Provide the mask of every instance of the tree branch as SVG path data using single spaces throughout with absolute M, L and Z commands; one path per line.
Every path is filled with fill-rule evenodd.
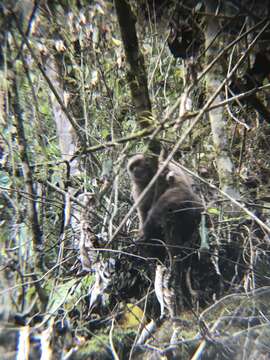
M 28 157 L 27 148 L 27 142 L 24 130 L 22 114 L 23 112 L 20 106 L 19 100 L 20 100 L 17 81 L 17 76 L 14 68 L 14 78 L 12 83 L 14 96 L 13 99 L 13 103 L 15 126 L 16 127 L 19 151 L 20 158 L 22 163 L 23 174 L 25 181 L 26 190 L 30 196 L 28 200 L 28 212 L 32 234 L 33 242 L 36 258 L 36 268 L 41 271 L 42 267 L 42 257 L 41 255 L 43 242 L 42 239 L 42 233 L 39 224 L 35 198 L 36 196 L 34 189 L 34 185 L 30 166 Z

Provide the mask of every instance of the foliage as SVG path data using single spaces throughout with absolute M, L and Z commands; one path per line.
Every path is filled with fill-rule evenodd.
M 203 202 L 207 219 L 202 230 L 209 244 L 211 259 L 196 260 L 199 267 L 189 271 L 196 294 L 192 302 L 192 320 L 187 309 L 181 316 L 177 340 L 190 357 L 204 340 L 205 333 L 209 342 L 201 347 L 209 349 L 209 359 L 215 350 L 216 332 L 211 327 L 220 320 L 219 330 L 223 337 L 218 345 L 236 350 L 230 341 L 229 334 L 242 344 L 247 337 L 248 322 L 237 322 L 237 317 L 257 319 L 256 326 L 265 326 L 268 314 L 267 293 L 254 295 L 256 304 L 249 300 L 241 302 L 241 295 L 225 305 L 210 318 L 198 316 L 218 298 L 233 292 L 246 292 L 252 297 L 257 288 L 269 285 L 269 147 L 270 141 L 269 118 L 259 110 L 250 94 L 242 99 L 230 100 L 236 93 L 235 81 L 250 76 L 257 53 L 265 52 L 269 58 L 269 23 L 265 16 L 264 5 L 259 6 L 257 15 L 254 8 L 238 7 L 231 2 L 215 14 L 221 30 L 215 41 L 221 53 L 217 58 L 218 74 L 223 81 L 242 55 L 247 56 L 221 90 L 222 114 L 226 124 L 222 137 L 229 140 L 226 150 L 234 166 L 233 181 L 241 196 L 236 211 L 231 202 L 219 189 L 220 181 L 216 159 L 221 155 L 213 140 L 213 131 L 208 120 L 209 108 L 199 115 L 209 98 L 207 82 L 202 74 L 208 66 L 203 40 L 208 19 L 203 2 L 188 1 L 181 9 L 172 1 L 151 1 L 130 1 L 135 18 L 140 50 L 144 59 L 152 108 L 148 132 L 139 128 L 134 104 L 126 74 L 129 67 L 124 49 L 113 1 L 96 0 L 91 2 L 81 1 L 37 2 L 29 1 L 15 2 L 4 1 L 0 8 L 0 70 L 2 81 L 0 85 L 0 211 L 1 317 L 20 325 L 31 324 L 34 333 L 50 328 L 50 320 L 68 322 L 66 334 L 52 337 L 52 344 L 62 355 L 77 349 L 87 358 L 102 356 L 103 351 L 111 357 L 110 330 L 115 319 L 116 329 L 113 337 L 119 357 L 125 359 L 137 339 L 142 318 L 149 320 L 157 312 L 151 296 L 153 265 L 148 259 L 136 258 L 137 218 L 134 211 L 122 227 L 118 227 L 132 205 L 126 162 L 134 153 L 145 152 L 153 132 L 167 155 L 186 133 L 173 158 L 193 173 L 197 190 Z M 174 59 L 167 45 L 171 23 L 175 16 L 195 26 L 197 48 L 192 59 Z M 81 265 L 80 243 L 84 213 L 88 209 L 88 224 L 100 266 L 91 273 Z M 257 100 L 269 108 L 269 79 L 266 75 L 261 83 L 257 83 Z M 155 352 L 157 347 L 167 349 L 169 338 L 157 334 L 142 351 Z M 181 114 L 180 98 L 189 86 L 188 99 L 191 105 Z M 94 195 L 95 203 L 86 206 L 81 197 L 85 192 Z M 99 270 L 109 282 L 107 288 L 95 277 Z M 161 334 L 175 327 L 168 321 L 159 328 Z M 247 47 L 265 25 L 265 30 L 248 52 Z M 35 241 L 35 224 L 41 230 L 42 244 Z M 261 332 L 256 328 L 254 337 L 264 339 L 267 329 Z M 96 303 L 92 305 L 93 292 L 99 290 Z M 37 223 L 33 224 L 31 210 L 37 214 Z M 201 116 L 196 124 L 188 130 L 196 116 Z M 24 142 L 18 130 L 19 124 L 24 131 Z M 43 323 L 35 320 L 41 313 Z M 18 313 L 24 321 L 18 323 Z M 246 87 L 241 93 L 252 90 Z M 225 316 L 236 317 L 229 321 Z M 86 248 L 90 257 L 92 249 Z M 67 340 L 67 332 L 73 340 Z

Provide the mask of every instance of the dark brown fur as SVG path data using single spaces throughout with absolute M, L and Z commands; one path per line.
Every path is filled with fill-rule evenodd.
M 181 169 L 172 163 L 169 163 L 168 167 L 163 172 L 158 179 L 142 200 L 137 209 L 139 220 L 140 229 L 142 230 L 145 221 L 149 211 L 152 207 L 166 190 L 179 184 L 184 184 L 187 189 L 191 189 L 192 179 L 185 175 Z M 159 162 L 158 158 L 152 157 L 148 157 L 142 154 L 137 154 L 129 160 L 127 168 L 132 184 L 132 195 L 135 203 L 136 202 L 141 193 L 149 183 L 157 171 L 159 166 Z
M 136 202 L 141 193 L 145 188 L 155 174 L 158 168 L 158 160 L 153 157 L 146 157 L 142 154 L 137 154 L 130 159 L 128 163 L 127 169 L 132 183 L 132 195 L 135 203 Z M 157 182 L 148 192 L 142 200 L 137 209 L 139 220 L 139 226 L 141 231 L 144 222 L 156 196 L 157 190 Z
M 164 248 L 160 240 L 165 243 L 170 250 L 171 255 L 176 255 L 180 252 L 180 246 L 184 244 L 190 244 L 193 234 L 197 231 L 200 220 L 201 206 L 200 201 L 192 189 L 192 180 L 178 167 L 171 162 L 159 177 L 155 185 L 151 188 L 142 201 L 138 206 L 138 213 L 142 238 L 146 244 L 146 253 L 151 256 L 164 259 Z M 142 154 L 134 155 L 129 161 L 128 166 L 128 172 L 131 178 L 132 184 L 132 194 L 135 202 L 148 184 L 158 169 L 158 159 L 146 156 Z M 153 246 L 149 246 L 149 241 L 157 246 L 155 251 Z
M 198 260 L 194 250 L 199 247 L 198 227 L 200 222 L 202 207 L 200 200 L 194 192 L 192 186 L 192 179 L 188 176 L 178 167 L 172 163 L 169 163 L 157 180 L 156 184 L 149 191 L 137 209 L 140 221 L 140 228 L 141 236 L 138 242 L 139 246 L 139 250 L 144 257 L 156 258 L 166 263 L 169 259 L 172 266 L 176 289 L 177 304 L 181 307 L 185 304 L 189 304 L 192 297 L 185 279 L 185 272 L 191 265 L 194 259 Z M 159 166 L 159 161 L 140 154 L 131 158 L 128 165 L 128 172 L 131 178 L 132 186 L 132 194 L 135 202 L 157 171 Z
M 173 257 L 188 252 L 195 244 L 197 239 L 193 235 L 197 232 L 200 221 L 201 204 L 197 196 L 192 192 L 191 188 L 178 182 L 172 187 L 167 189 L 159 198 L 149 211 L 142 230 L 144 240 L 146 245 L 150 243 L 153 244 L 146 252 L 148 255 L 155 256 L 162 260 L 166 257 L 161 241 L 163 241 Z M 155 245 L 156 250 L 152 251 Z

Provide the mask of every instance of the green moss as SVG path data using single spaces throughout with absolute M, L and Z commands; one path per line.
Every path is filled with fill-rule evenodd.
M 110 359 L 114 359 L 111 352 L 109 338 L 109 334 L 105 334 L 104 332 L 100 332 L 85 343 L 78 351 L 76 355 L 76 360 L 93 359 L 97 360 L 101 359 L 103 360 Z M 134 331 L 129 330 L 125 331 L 118 329 L 113 333 L 113 342 L 117 353 L 120 358 L 124 358 L 129 351 L 134 340 L 136 335 Z
M 92 356 L 96 354 L 100 356 L 101 354 L 105 355 L 110 353 L 108 346 L 109 346 L 109 340 L 107 335 L 103 334 L 99 334 L 88 341 L 80 348 L 78 353 L 82 356 Z

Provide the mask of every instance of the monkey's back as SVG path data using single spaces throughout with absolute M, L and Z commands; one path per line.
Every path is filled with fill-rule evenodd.
M 192 189 L 184 184 L 177 184 L 177 186 L 170 188 L 164 192 L 149 212 L 143 228 L 145 237 L 147 239 L 152 239 L 161 240 L 169 246 L 172 254 L 175 255 L 181 251 L 181 247 L 188 245 L 190 246 L 193 238 L 193 234 L 197 231 L 200 220 L 202 208 L 201 202 L 195 193 L 190 190 Z M 159 257 L 160 251 L 152 255 Z

